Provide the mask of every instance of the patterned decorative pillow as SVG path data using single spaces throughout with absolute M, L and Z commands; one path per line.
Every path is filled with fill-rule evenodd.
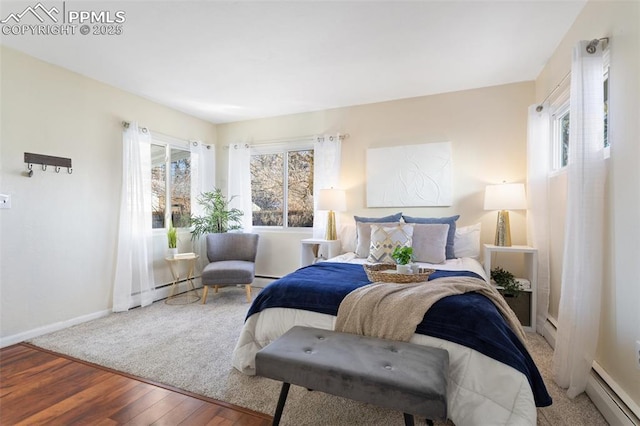
M 369 256 L 371 243 L 371 226 L 375 224 L 376 225 L 383 225 L 388 226 L 397 225 L 401 222 L 379 222 L 375 223 L 365 222 L 356 222 L 356 247 L 355 254 L 360 258 L 366 258 Z
M 354 218 L 356 226 L 356 247 L 355 252 L 358 257 L 363 258 L 367 258 L 369 254 L 370 240 L 371 231 L 370 226 L 371 223 L 399 223 L 401 220 L 402 212 L 398 212 L 398 213 L 382 217 L 367 217 L 354 215 Z
M 404 246 L 411 247 L 412 245 L 413 226 L 401 223 L 399 223 L 391 226 L 387 226 L 374 224 L 371 225 L 371 244 L 367 261 L 374 263 L 395 263 L 394 259 L 391 257 L 396 247 L 400 247 Z

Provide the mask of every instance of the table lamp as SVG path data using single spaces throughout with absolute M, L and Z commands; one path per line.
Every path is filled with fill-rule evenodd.
M 346 210 L 346 200 L 345 191 L 343 190 L 331 188 L 332 189 L 320 189 L 317 208 L 319 210 L 328 210 L 325 240 L 337 240 L 337 236 L 335 218 L 335 211 L 342 211 Z
M 511 239 L 509 218 L 509 214 L 508 210 L 519 210 L 526 209 L 527 205 L 524 184 L 506 184 L 488 185 L 485 190 L 484 210 L 498 210 L 497 224 L 496 228 L 495 241 L 495 246 L 511 246 Z

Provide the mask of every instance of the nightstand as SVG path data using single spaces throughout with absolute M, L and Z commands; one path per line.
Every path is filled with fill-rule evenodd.
M 167 304 L 184 304 L 193 303 L 201 299 L 193 283 L 195 265 L 199 256 L 193 253 L 186 253 L 175 257 L 166 257 L 165 259 L 167 262 L 173 278 L 173 282 L 170 289 L 170 293 L 164 302 Z M 177 295 L 175 293 L 181 280 L 180 273 L 178 266 L 181 263 L 185 263 L 188 269 L 186 276 L 187 292 Z
M 340 251 L 341 245 L 339 240 L 330 240 L 309 238 L 301 240 L 301 257 L 300 266 L 302 267 L 310 265 L 319 261 L 325 260 L 339 255 Z
M 513 302 L 512 308 L 516 313 L 522 324 L 525 331 L 536 331 L 537 287 L 537 279 L 538 253 L 537 249 L 529 246 L 498 246 L 490 244 L 484 244 L 484 266 L 485 272 L 490 278 L 492 268 L 500 265 L 492 265 L 492 255 L 495 253 L 501 253 L 522 254 L 524 257 L 524 272 L 522 278 L 527 279 L 530 283 L 530 288 L 521 290 L 524 291 L 513 301 L 508 300 L 508 302 Z

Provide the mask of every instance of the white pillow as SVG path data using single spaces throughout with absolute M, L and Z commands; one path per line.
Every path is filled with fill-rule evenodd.
M 437 264 L 445 262 L 446 258 L 446 246 L 448 233 L 450 224 L 419 224 L 415 223 L 413 232 L 412 243 L 414 260 L 418 262 L 423 262 Z
M 413 226 L 401 223 L 390 226 L 371 224 L 370 251 L 367 261 L 374 263 L 395 263 L 392 254 L 397 247 L 412 247 L 412 242 Z
M 480 244 L 481 222 L 474 225 L 462 227 L 457 227 L 454 238 L 454 247 L 455 257 L 459 258 L 462 257 L 468 257 L 478 259 L 480 256 Z
M 355 224 L 342 225 L 338 237 L 341 243 L 341 248 L 343 253 L 354 252 L 356 251 L 357 243 L 357 237 L 356 228 Z

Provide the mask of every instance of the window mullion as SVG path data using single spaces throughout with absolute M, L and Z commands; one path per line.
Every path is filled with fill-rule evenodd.
M 283 158 L 283 219 L 283 228 L 289 228 L 288 219 L 288 192 L 289 160 L 289 152 L 285 150 Z
M 165 227 L 169 229 L 169 224 L 172 224 L 171 195 L 171 185 L 170 181 L 171 177 L 171 163 L 170 150 L 171 148 L 169 144 L 166 144 L 165 147 L 165 207 Z

